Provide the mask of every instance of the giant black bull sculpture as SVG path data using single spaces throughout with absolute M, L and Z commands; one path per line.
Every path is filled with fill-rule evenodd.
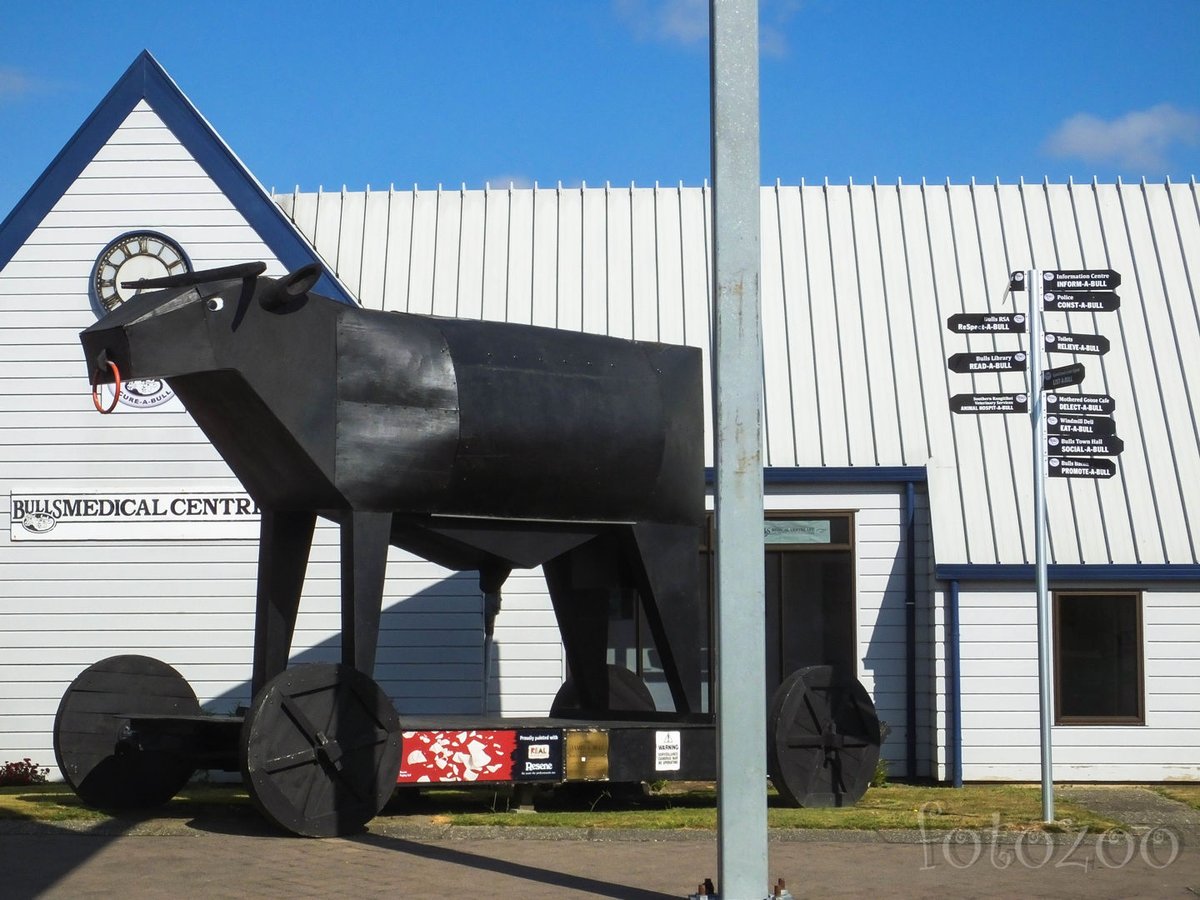
M 334 519 L 341 528 L 342 663 L 335 681 L 373 673 L 387 549 L 391 544 L 452 569 L 479 571 L 491 621 L 502 584 L 513 569 L 543 565 L 573 683 L 557 707 L 601 717 L 645 703 L 625 676 L 606 664 L 609 603 L 613 591 L 638 591 L 679 717 L 699 713 L 706 625 L 698 581 L 699 537 L 704 515 L 701 364 L 698 350 L 527 326 L 368 311 L 310 293 L 321 271 L 312 265 L 279 280 L 262 276 L 262 263 L 141 282 L 145 290 L 80 334 L 93 385 L 121 378 L 165 378 L 262 510 L 252 687 L 256 708 L 285 671 L 316 517 Z M 63 771 L 78 790 L 99 763 L 86 753 Z M 362 722 L 341 730 L 377 733 L 383 707 L 375 698 Z M 325 750 L 323 731 L 314 738 L 327 763 L 340 765 L 348 744 Z M 377 775 L 365 788 L 391 791 L 386 779 Z M 335 831 L 346 831 L 345 810 L 337 810 Z M 277 808 L 271 817 L 301 831 Z M 70 691 L 59 714 L 71 718 Z M 254 781 L 254 760 L 242 762 Z

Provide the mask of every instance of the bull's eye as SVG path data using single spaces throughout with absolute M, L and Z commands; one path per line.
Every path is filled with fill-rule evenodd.
M 214 312 L 220 311 L 223 307 L 224 303 L 223 298 L 217 297 L 206 300 L 206 306 L 209 311 Z

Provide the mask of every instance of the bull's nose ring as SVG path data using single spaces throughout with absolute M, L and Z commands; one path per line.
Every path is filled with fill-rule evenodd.
M 114 396 L 111 404 L 106 409 L 101 399 L 98 379 L 99 369 L 94 374 L 91 382 L 93 403 L 100 414 L 109 414 L 114 411 L 120 397 L 121 385 L 121 379 L 118 366 L 110 360 L 106 362 L 114 377 Z

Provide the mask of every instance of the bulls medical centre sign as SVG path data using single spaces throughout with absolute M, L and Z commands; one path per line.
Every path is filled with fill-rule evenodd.
M 92 493 L 64 492 L 14 493 L 10 495 L 10 540 L 15 541 L 151 540 L 198 540 L 257 539 L 260 511 L 254 500 L 244 493 L 166 492 L 144 493 L 102 492 Z

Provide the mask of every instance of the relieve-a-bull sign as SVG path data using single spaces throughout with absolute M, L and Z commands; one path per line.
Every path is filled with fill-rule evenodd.
M 613 590 L 638 590 L 679 716 L 700 712 L 705 616 L 699 589 L 698 546 L 704 512 L 701 364 L 698 350 L 535 327 L 364 310 L 311 293 L 321 270 L 313 265 L 281 279 L 266 278 L 257 263 L 158 279 L 80 335 L 93 385 L 128 378 L 164 377 L 262 510 L 251 708 L 243 730 L 242 765 L 256 799 L 272 819 L 301 833 L 344 833 L 375 815 L 393 784 L 400 751 L 394 712 L 371 680 L 389 543 L 454 570 L 476 570 L 494 616 L 502 583 L 513 569 L 543 565 L 573 681 L 572 705 L 583 714 L 611 714 L 630 693 L 606 664 L 608 599 Z M 327 691 L 344 740 L 330 738 L 328 722 L 297 722 L 295 691 L 283 680 L 316 517 L 338 521 L 342 536 L 342 665 L 308 693 Z M 305 810 L 294 771 L 278 762 L 289 757 L 289 728 L 310 729 L 315 773 L 344 769 L 362 782 L 334 791 L 327 809 Z M 112 800 L 99 746 L 69 747 L 56 726 L 56 751 L 67 778 L 87 798 L 89 774 L 96 777 L 92 792 Z M 359 693 L 356 714 L 337 707 L 347 689 Z M 102 673 L 118 696 L 128 674 Z M 73 716 L 69 690 L 58 719 Z

